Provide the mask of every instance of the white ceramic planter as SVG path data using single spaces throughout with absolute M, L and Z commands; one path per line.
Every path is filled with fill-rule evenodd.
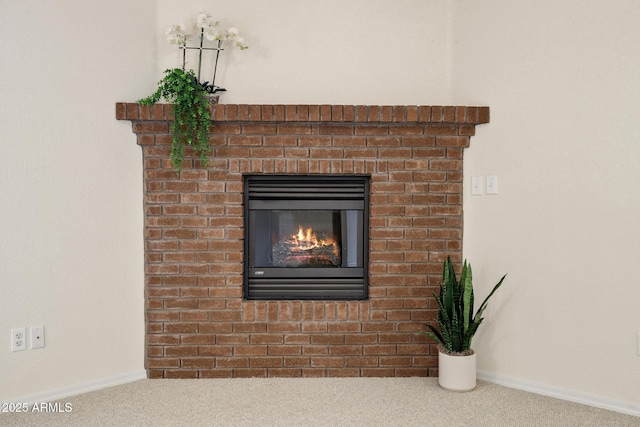
M 476 386 L 476 357 L 475 353 L 467 356 L 453 356 L 439 351 L 439 373 L 438 382 L 441 387 L 447 390 L 461 392 L 473 390 Z

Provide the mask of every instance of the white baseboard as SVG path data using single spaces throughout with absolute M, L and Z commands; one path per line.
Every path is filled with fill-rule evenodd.
M 502 377 L 482 371 L 477 371 L 477 378 L 484 381 L 507 387 L 564 400 L 613 411 L 635 416 L 640 416 L 640 406 L 637 406 L 623 402 L 616 401 L 604 398 L 600 396 L 574 391 L 539 383 L 518 380 L 510 378 Z
M 25 396 L 7 401 L 9 403 L 27 403 L 27 404 L 53 401 L 80 394 L 94 391 L 127 383 L 143 379 L 146 379 L 146 370 L 140 370 L 105 378 L 92 382 L 79 384 Z

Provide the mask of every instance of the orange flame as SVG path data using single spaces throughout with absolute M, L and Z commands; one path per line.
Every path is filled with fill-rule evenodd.
M 312 228 L 307 228 L 305 231 L 302 226 L 298 226 L 298 233 L 292 236 L 293 239 L 299 250 L 307 250 L 324 246 L 334 245 L 336 253 L 337 251 L 337 246 L 336 241 L 332 238 L 318 239 L 316 234 L 313 232 Z

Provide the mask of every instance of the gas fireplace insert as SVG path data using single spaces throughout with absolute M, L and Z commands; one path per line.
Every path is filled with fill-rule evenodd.
M 244 263 L 244 295 L 246 299 L 299 299 L 344 300 L 366 299 L 367 293 L 369 176 L 346 176 L 246 175 L 244 179 L 245 240 Z

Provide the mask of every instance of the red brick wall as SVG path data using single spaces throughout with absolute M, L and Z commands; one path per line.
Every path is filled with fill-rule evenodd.
M 449 255 L 459 263 L 462 249 L 462 154 L 478 124 L 489 122 L 488 107 L 292 105 L 214 105 L 211 141 L 213 152 L 209 169 L 200 169 L 194 157 L 189 157 L 179 178 L 169 163 L 171 106 L 159 104 L 149 108 L 130 103 L 116 104 L 116 119 L 131 121 L 144 158 L 146 365 L 149 378 L 380 376 L 437 376 L 437 348 L 417 332 L 435 317 L 436 308 L 430 296 L 441 278 L 442 261 Z M 243 173 L 285 174 L 371 174 L 369 299 L 365 301 L 245 301 L 242 294 L 243 230 Z

